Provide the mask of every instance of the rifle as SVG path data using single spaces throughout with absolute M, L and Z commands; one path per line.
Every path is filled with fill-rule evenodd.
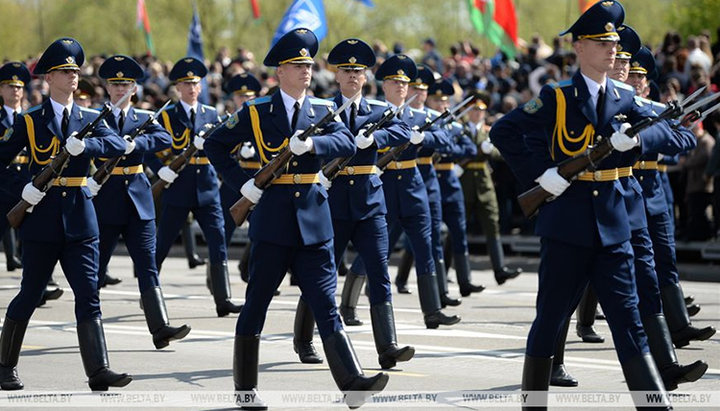
M 186 167 L 190 160 L 198 151 L 197 147 L 190 141 L 187 148 L 179 155 L 172 160 L 167 166 L 173 171 L 178 174 Z M 158 178 L 158 180 L 153 184 L 151 188 L 154 200 L 157 201 L 160 197 L 163 191 L 171 185 L 170 183 Z M 227 113 L 226 116 L 205 130 L 201 131 L 202 135 L 209 135 L 214 131 L 225 123 L 230 118 L 231 114 Z
M 122 155 L 114 158 L 107 159 L 98 169 L 93 175 L 92 178 L 100 185 L 104 184 L 109 178 L 112 171 L 122 159 Z M 171 101 L 169 100 L 156 112 L 147 118 L 145 122 L 143 123 L 129 135 L 129 140 L 131 141 L 145 130 L 144 129 L 157 119 L 161 112 L 165 110 Z
M 595 170 L 597 164 L 611 154 L 613 148 L 609 138 L 598 137 L 599 142 L 593 147 L 588 148 L 585 152 L 563 161 L 558 164 L 558 174 L 569 181 L 573 181 L 583 172 Z M 683 107 L 700 93 L 695 93 L 682 102 L 670 102 L 665 110 L 656 117 L 648 117 L 641 120 L 636 124 L 631 126 L 624 134 L 633 137 L 643 130 L 661 121 L 685 116 L 720 96 L 720 92 L 708 97 L 688 107 Z M 538 185 L 518 195 L 518 202 L 525 216 L 529 218 L 535 215 L 539 207 L 547 201 L 554 199 L 553 195 Z M 621 114 L 615 118 L 622 121 L 625 116 Z
M 366 130 L 365 134 L 366 136 L 371 134 L 380 128 L 388 122 L 394 117 L 399 115 L 418 95 L 414 95 L 394 111 L 390 108 L 386 110 L 381 119 Z M 331 181 L 336 177 L 339 172 L 347 166 L 353 157 L 348 157 L 344 158 L 336 158 L 324 166 L 322 170 L 323 174 Z
M 64 145 L 62 149 L 56 156 L 53 157 L 51 162 L 47 165 L 31 180 L 34 187 L 43 192 L 47 192 L 52 185 L 54 179 L 60 176 L 62 172 L 67 165 L 71 156 Z M 22 199 L 5 215 L 13 228 L 18 228 L 21 224 L 25 216 L 26 211 L 33 205 Z M 91 122 L 85 125 L 74 137 L 81 140 L 95 129 L 100 122 L 104 120 L 107 115 L 112 112 L 111 106 L 106 103 L 95 119 Z M 133 91 L 128 91 L 119 102 L 123 102 L 129 98 Z
M 288 145 L 281 151 L 267 164 L 255 174 L 254 179 L 255 186 L 263 190 L 269 186 L 274 180 L 282 174 L 293 155 Z M 360 94 L 359 91 L 356 95 L 349 99 L 335 111 L 329 111 L 320 121 L 301 133 L 298 137 L 301 141 L 305 140 L 318 130 L 321 126 L 333 119 L 351 105 Z M 239 226 L 245 221 L 251 209 L 255 204 L 243 196 L 239 200 L 230 207 L 229 211 L 236 225 Z
M 444 120 L 462 108 L 467 104 L 473 101 L 477 97 L 473 96 L 470 96 L 451 109 L 443 112 L 442 114 L 431 121 L 426 123 L 417 130 L 419 132 L 423 132 L 431 128 L 436 123 Z M 391 149 L 378 160 L 377 165 L 383 171 L 390 163 L 398 158 L 403 151 L 409 147 L 412 143 L 408 142 L 402 144 Z

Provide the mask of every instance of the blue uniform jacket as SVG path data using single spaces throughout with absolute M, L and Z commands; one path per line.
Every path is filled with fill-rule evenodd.
M 98 235 L 97 221 L 90 191 L 84 186 L 53 186 L 47 191 L 46 195 L 25 218 L 20 228 L 20 238 L 24 240 L 53 242 L 76 241 L 93 237 Z M 0 164 L 6 174 L 7 167 L 21 150 L 27 146 L 30 158 L 29 171 L 33 176 L 39 173 L 43 167 L 51 162 L 51 157 L 60 151 L 65 142 L 55 121 L 51 102 L 47 100 L 42 104 L 30 109 L 21 116 L 17 117 L 12 134 L 7 134 L 0 148 Z M 125 143 L 123 139 L 108 128 L 104 122 L 100 122 L 91 135 L 85 138 L 86 148 L 81 155 L 70 158 L 61 175 L 65 177 L 88 177 L 90 158 L 99 156 L 112 157 L 122 155 L 125 149 Z M 97 117 L 98 111 L 82 108 L 73 103 L 67 134 L 77 131 Z
M 263 241 L 286 246 L 299 246 L 317 244 L 327 241 L 333 237 L 333 231 L 327 191 L 319 183 L 309 184 L 274 184 L 267 188 L 250 216 L 250 238 L 254 241 Z M 258 98 L 246 103 L 243 109 L 233 114 L 226 124 L 216 130 L 206 141 L 205 149 L 214 166 L 219 170 L 224 182 L 237 191 L 241 189 L 244 173 L 231 152 L 240 142 L 251 141 L 263 164 L 270 161 L 274 155 L 287 145 L 292 133 L 280 92 L 269 96 Z M 287 174 L 316 174 L 320 169 L 323 159 L 352 156 L 355 152 L 355 145 L 351 133 L 341 122 L 331 121 L 323 126 L 317 136 L 313 137 L 314 152 L 294 157 L 289 163 Z M 307 129 L 335 108 L 334 102 L 307 97 L 303 101 L 296 125 L 298 130 Z M 254 133 L 250 114 L 253 108 L 257 110 L 260 134 Z
M 418 158 L 432 158 L 435 152 L 446 153 L 451 152 L 451 139 L 446 129 L 435 124 L 431 129 L 425 133 L 434 133 L 434 140 L 440 142 L 441 146 L 433 148 L 422 145 L 417 154 Z M 428 199 L 430 203 L 441 202 L 441 193 L 436 171 L 432 164 L 419 164 L 418 168 L 421 174 L 426 187 Z M 440 112 L 427 108 L 423 109 L 429 116 L 431 120 L 439 116 Z
M 599 136 L 609 137 L 625 120 L 633 125 L 648 114 L 633 102 L 634 90 L 629 86 L 611 81 L 607 82 L 604 109 L 599 119 L 582 74 L 578 71 L 571 80 L 552 86 L 544 86 L 539 96 L 500 119 L 491 130 L 490 137 L 522 184 L 529 188 L 546 169 L 556 166 L 560 162 L 584 151 L 588 145 L 594 144 Z M 535 231 L 540 236 L 581 246 L 590 247 L 598 245 L 607 246 L 621 243 L 630 239 L 630 221 L 624 198 L 625 191 L 619 180 L 603 182 L 576 181 L 560 196 L 540 208 Z M 642 153 L 661 150 L 680 149 L 683 145 L 665 122 L 654 125 L 640 133 Z M 623 157 L 616 152 L 598 165 L 598 169 L 609 169 L 621 166 Z M 628 117 L 624 120 L 616 118 L 617 113 Z
M 219 187 L 217 174 L 213 166 L 209 164 L 188 164 L 180 173 L 173 183 L 164 191 L 162 200 L 164 204 L 179 207 L 200 207 L 208 205 L 219 200 Z M 215 109 L 206 105 L 198 104 L 198 109 L 196 114 L 195 124 L 190 124 L 190 120 L 181 104 L 177 103 L 168 107 L 161 115 L 161 124 L 170 134 L 172 138 L 171 148 L 173 154 L 180 155 L 188 146 L 193 144 L 194 137 L 205 128 L 218 122 L 219 118 Z M 202 149 L 196 153 L 195 157 L 201 160 L 207 157 Z
M 376 174 L 364 174 L 362 175 L 338 175 L 334 180 L 329 192 L 329 199 L 332 218 L 337 219 L 359 221 L 378 215 L 383 215 L 387 213 L 381 178 Z M 393 118 L 381 128 L 374 132 L 373 136 L 375 143 L 364 149 L 358 150 L 347 166 L 371 166 L 377 163 L 377 150 L 400 145 L 408 141 L 410 137 L 410 128 L 397 118 Z M 358 107 L 355 125 L 356 129 L 350 130 L 355 136 L 362 128 L 367 128 L 381 119 L 387 110 L 392 110 L 391 106 L 381 101 L 362 98 Z M 338 107 L 343 104 L 342 97 L 339 93 L 333 100 Z M 349 119 L 341 112 L 341 119 L 349 129 Z
M 111 175 L 94 199 L 99 224 L 121 224 L 127 222 L 127 216 L 135 214 L 126 208 L 127 202 L 117 200 L 117 196 L 124 192 L 128 195 L 138 215 L 140 220 L 155 220 L 155 209 L 149 181 L 145 173 L 141 173 L 122 175 Z M 117 166 L 122 168 L 142 165 L 144 153 L 153 153 L 171 147 L 171 138 L 168 132 L 155 121 L 145 128 L 143 132 L 134 139 L 137 147 L 128 155 L 123 155 Z M 149 111 L 129 107 L 123 129 L 117 134 L 125 136 L 131 133 L 141 126 L 153 113 Z M 114 116 L 109 115 L 107 119 L 108 124 L 113 131 L 118 131 Z M 106 158 L 96 159 L 96 164 L 98 168 Z
M 0 184 L 0 193 L 8 203 L 19 201 L 23 187 L 30 181 L 30 176 L 27 162 L 19 163 L 16 161 L 21 158 L 24 162 L 28 160 L 27 152 L 23 149 L 13 163 L 7 167 L 7 172 L 3 174 L 2 181 Z M 0 138 L 0 144 L 5 141 L 5 137 L 13 133 L 13 125 L 6 111 L 0 107 L 0 135 L 4 138 Z M 23 119 L 16 115 L 16 119 L 18 118 Z
M 464 158 L 471 158 L 477 155 L 477 147 L 468 136 L 464 134 L 464 129 L 460 123 L 453 122 L 444 126 L 451 138 L 450 148 L 447 154 L 443 154 L 437 164 L 448 164 Z M 462 187 L 457 174 L 452 170 L 438 170 L 437 174 L 442 196 L 442 203 L 464 202 L 464 197 Z

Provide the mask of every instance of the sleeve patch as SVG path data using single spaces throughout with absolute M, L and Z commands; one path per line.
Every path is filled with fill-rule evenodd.
M 529 114 L 533 114 L 535 113 L 542 108 L 543 104 L 541 99 L 538 97 L 536 97 L 526 103 L 523 107 L 523 111 L 524 111 Z
M 239 118 L 238 113 L 239 112 L 235 112 L 228 120 L 225 125 L 227 129 L 233 129 L 238 123 Z

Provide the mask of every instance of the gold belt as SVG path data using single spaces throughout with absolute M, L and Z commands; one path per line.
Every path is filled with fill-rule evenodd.
M 87 177 L 59 177 L 53 180 L 53 186 L 75 187 L 86 186 L 87 184 Z
M 417 164 L 422 165 L 432 165 L 433 163 L 433 157 L 431 156 L 427 157 L 421 157 L 417 158 Z
M 380 170 L 377 166 L 373 165 L 357 165 L 355 166 L 348 166 L 338 172 L 337 175 L 361 175 L 378 174 Z
M 143 166 L 141 163 L 140 165 L 124 167 L 114 167 L 112 171 L 111 170 L 111 175 L 126 175 L 139 174 L 143 173 Z
M 239 164 L 242 168 L 251 169 L 261 169 L 262 167 L 261 163 L 256 161 L 249 161 L 241 160 L 240 159 Z
M 657 170 L 659 169 L 659 165 L 657 161 L 639 161 L 634 164 L 632 168 L 642 170 Z
M 661 172 L 667 172 L 668 168 L 668 165 L 662 164 L 658 164 L 658 171 Z
M 279 177 L 272 181 L 272 184 L 311 184 L 320 182 L 317 173 L 312 174 L 283 174 L 279 176 Z
M 444 171 L 450 171 L 454 169 L 455 163 L 454 162 L 450 162 L 448 163 L 438 163 L 434 165 L 435 170 Z
M 18 157 L 17 155 L 13 161 L 13 164 L 28 164 L 29 162 L 29 158 L 28 156 L 24 156 L 18 155 Z
M 578 178 L 579 181 L 586 181 L 603 182 L 616 180 L 622 177 L 627 177 L 632 176 L 632 167 L 621 167 L 623 168 L 618 168 L 602 170 L 597 170 L 593 172 L 586 172 L 580 175 Z
M 471 162 L 466 164 L 464 168 L 467 169 L 475 170 L 484 169 L 486 168 L 487 164 L 485 161 L 481 161 L 477 162 Z
M 404 161 L 393 161 L 388 164 L 387 169 L 392 170 L 397 170 L 414 168 L 417 164 L 417 160 L 406 160 Z
M 189 163 L 189 164 L 194 165 L 209 165 L 210 163 L 209 159 L 206 157 L 191 157 Z

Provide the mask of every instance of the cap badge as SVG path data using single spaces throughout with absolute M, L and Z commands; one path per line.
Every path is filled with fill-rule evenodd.
M 614 3 L 614 1 L 604 1 L 600 4 L 605 7 L 609 7 L 613 5 Z
M 353 64 L 356 63 L 357 59 L 355 57 L 351 57 L 348 59 L 349 63 Z
M 116 56 L 115 55 L 114 60 L 119 61 L 123 61 L 125 58 L 121 56 Z
M 309 31 L 305 29 L 298 29 L 297 28 L 296 33 L 301 34 L 305 34 Z
M 400 69 L 397 72 L 398 75 L 405 75 L 405 74 L 404 70 Z
M 183 60 L 185 61 L 183 62 L 190 63 L 194 60 L 191 58 L 187 58 Z
M 74 64 L 75 62 L 75 58 L 72 56 L 68 56 L 65 60 L 66 62 L 70 64 Z
M 20 68 L 21 67 L 21 63 L 13 63 L 13 66 L 17 68 Z
M 194 76 L 194 72 L 192 71 L 188 71 L 187 74 L 188 77 L 192 77 Z
M 358 40 L 350 39 L 351 40 L 347 40 L 347 43 L 351 45 L 354 45 L 358 43 Z
M 299 50 L 299 54 L 303 57 L 306 57 L 308 54 L 308 50 L 304 48 L 302 48 Z
M 116 77 L 121 78 L 125 77 L 124 76 L 124 73 L 120 71 L 121 72 L 117 72 L 116 75 Z
M 73 40 L 67 39 L 61 41 L 63 42 L 63 43 L 67 45 L 69 45 L 73 44 Z
M 614 25 L 610 22 L 607 22 L 604 27 L 607 32 L 608 30 L 608 32 L 614 29 Z
M 12 78 L 12 80 L 16 81 L 18 80 L 18 76 L 17 75 L 13 75 Z

